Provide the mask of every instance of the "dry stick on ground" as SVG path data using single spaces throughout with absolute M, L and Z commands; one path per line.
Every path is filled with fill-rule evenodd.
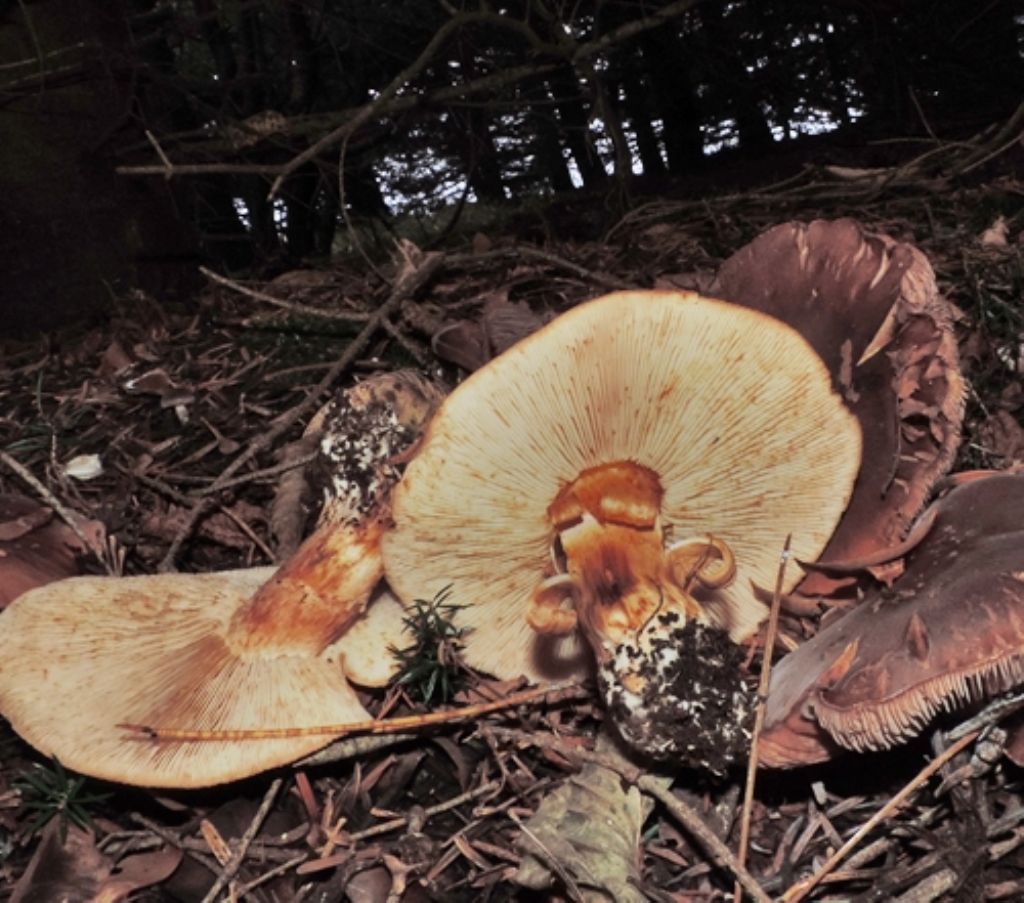
M 698 842 L 715 865 L 730 872 L 757 903 L 773 903 L 746 868 L 740 864 L 728 846 L 706 825 L 697 812 L 673 794 L 670 789 L 662 785 L 661 779 L 638 768 L 608 756 L 571 746 L 556 736 L 491 726 L 493 734 L 508 740 L 553 750 L 568 759 L 597 764 L 615 773 L 664 805 L 669 811 Z
M 566 682 L 549 686 L 536 687 L 506 696 L 498 700 L 451 709 L 388 719 L 294 728 L 230 730 L 193 730 L 124 723 L 117 726 L 139 739 L 164 742 L 244 741 L 313 736 L 339 736 L 354 733 L 385 734 L 473 719 L 497 711 L 536 701 L 556 702 L 591 696 L 575 682 Z
M 82 543 L 84 548 L 89 550 L 110 576 L 114 576 L 116 571 L 107 559 L 84 534 L 73 515 L 47 487 L 40 481 L 22 464 L 5 452 L 0 451 L 0 461 L 18 476 L 40 496 L 44 502 L 56 512 Z
M 350 858 L 352 854 L 351 847 L 354 843 L 397 830 L 409 824 L 412 817 L 401 816 L 351 834 L 344 834 L 346 849 L 317 859 L 309 859 L 308 854 L 305 861 L 298 870 L 298 874 L 303 875 L 335 867 Z M 487 794 L 500 792 L 503 782 L 493 781 L 422 810 L 422 819 L 424 824 L 434 816 L 451 810 Z
M 981 731 L 973 731 L 951 745 L 924 768 L 850 837 L 812 876 L 794 885 L 787 890 L 782 899 L 786 903 L 800 903 L 827 875 L 831 873 L 859 842 L 879 824 L 896 812 L 899 806 L 947 763 L 976 739 Z
M 575 903 L 582 903 L 585 899 L 573 878 L 559 859 L 529 827 L 520 819 L 516 813 L 510 810 L 508 814 L 510 819 L 516 824 L 533 845 L 535 854 L 561 881 L 568 897 Z
M 758 691 L 758 697 L 751 742 L 751 748 L 745 780 L 744 799 L 742 809 L 737 860 L 745 868 L 748 847 L 753 799 L 758 763 L 758 742 L 764 723 L 771 671 L 773 652 L 778 630 L 783 582 L 790 555 L 791 533 L 786 538 L 780 558 L 766 633 Z M 735 903 L 742 901 L 742 889 L 738 881 L 734 890 Z
M 259 808 L 248 828 L 238 843 L 238 847 L 230 859 L 224 866 L 215 882 L 203 899 L 202 903 L 213 903 L 227 883 L 232 880 L 244 860 L 250 846 L 266 819 L 283 783 L 283 778 L 275 778 L 266 792 Z M 232 899 L 236 898 L 236 894 L 231 894 Z
M 300 303 L 287 301 L 276 297 L 265 292 L 250 288 L 236 281 L 221 275 L 201 265 L 198 271 L 210 280 L 235 292 L 290 312 L 326 319 L 350 322 L 367 322 L 372 315 L 364 312 L 335 311 L 322 309 Z
M 418 264 L 403 266 L 389 296 L 348 346 L 345 351 L 303 401 L 278 418 L 271 428 L 259 434 L 247 447 L 217 478 L 208 488 L 207 493 L 214 493 L 224 488 L 233 476 L 247 463 L 267 448 L 304 416 L 311 413 L 319 403 L 322 396 L 359 356 L 386 319 L 400 308 L 401 303 L 411 296 L 435 274 L 445 261 L 441 253 L 426 254 Z M 158 568 L 162 572 L 173 570 L 175 559 L 196 525 L 209 509 L 211 501 L 208 495 L 192 508 L 187 519 L 168 549 Z

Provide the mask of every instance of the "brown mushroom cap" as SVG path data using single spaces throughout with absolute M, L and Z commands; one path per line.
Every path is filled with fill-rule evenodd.
M 793 223 L 774 227 L 731 256 L 722 266 L 711 290 L 718 296 L 777 317 L 797 329 L 819 353 L 832 376 L 834 386 L 860 422 L 865 439 L 863 463 L 847 509 L 822 557 L 835 562 L 857 559 L 898 544 L 927 499 L 934 484 L 950 466 L 958 446 L 965 388 L 959 372 L 950 305 L 938 294 L 933 271 L 925 256 L 912 245 L 870 232 L 850 219 Z M 829 591 L 830 580 L 815 572 L 805 580 L 800 590 L 810 595 Z
M 829 759 L 839 746 L 857 750 L 887 749 L 916 735 L 941 711 L 949 711 L 1024 683 L 1024 474 L 993 476 L 963 484 L 939 501 L 932 529 L 906 559 L 906 569 L 891 591 L 876 592 L 781 661 L 774 670 L 760 747 L 760 762 L 770 767 L 791 767 Z
M 466 657 L 474 667 L 503 677 L 524 674 L 542 679 L 586 666 L 573 639 L 537 638 L 525 617 L 533 591 L 545 576 L 553 537 L 548 508 L 584 470 L 623 461 L 652 472 L 661 483 L 660 518 L 675 539 L 707 534 L 725 541 L 736 556 L 736 579 L 704 600 L 713 620 L 741 639 L 755 628 L 765 613 L 750 585 L 772 586 L 786 534 L 792 533 L 795 554 L 812 560 L 823 548 L 846 504 L 860 460 L 860 430 L 832 389 L 821 359 L 797 333 L 769 316 L 683 292 L 617 293 L 577 307 L 510 349 L 464 382 L 442 405 L 392 499 L 395 527 L 383 539 L 385 566 L 390 587 L 404 600 L 428 598 L 449 584 L 463 624 L 472 628 L 466 640 Z

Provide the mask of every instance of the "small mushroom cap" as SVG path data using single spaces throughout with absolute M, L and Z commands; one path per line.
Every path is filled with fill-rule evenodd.
M 201 575 L 162 575 L 122 578 L 79 577 L 51 584 L 22 595 L 0 617 L 0 709 L 20 735 L 43 753 L 56 755 L 69 768 L 104 779 L 146 786 L 199 788 L 236 779 L 307 756 L 330 741 L 317 736 L 266 740 L 155 743 L 128 736 L 117 724 L 130 723 L 201 730 L 291 727 L 361 720 L 368 716 L 338 666 L 314 655 L 254 650 L 241 653 L 231 647 L 228 628 L 233 616 L 274 572 L 271 567 Z
M 760 749 L 761 762 L 770 767 L 791 767 L 829 759 L 839 746 L 857 750 L 889 748 L 916 735 L 939 712 L 953 710 L 1024 683 L 1024 492 L 1024 474 L 1006 474 L 973 481 L 956 488 L 940 501 L 932 529 L 906 559 L 906 569 L 889 593 L 876 592 L 781 661 L 773 673 Z
M 471 628 L 464 647 L 470 665 L 505 678 L 521 674 L 540 679 L 581 671 L 588 664 L 574 639 L 537 638 L 525 617 L 531 593 L 546 576 L 552 532 L 547 510 L 562 489 L 588 467 L 627 460 L 652 470 L 663 486 L 662 520 L 675 537 L 712 534 L 726 542 L 736 555 L 737 580 L 703 600 L 715 619 L 738 639 L 752 632 L 765 613 L 750 585 L 773 586 L 784 539 L 792 532 L 794 554 L 811 560 L 819 554 L 844 509 L 860 462 L 860 428 L 833 390 L 822 360 L 794 330 L 766 315 L 686 292 L 623 292 L 581 305 L 531 335 L 467 379 L 443 404 L 393 496 L 394 528 L 382 540 L 389 584 L 401 599 L 428 598 L 450 584 L 462 623 Z

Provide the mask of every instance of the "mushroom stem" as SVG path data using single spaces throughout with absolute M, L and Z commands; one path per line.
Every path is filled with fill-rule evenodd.
M 356 524 L 324 523 L 306 540 L 296 552 L 231 619 L 228 634 L 229 641 L 237 650 L 282 649 L 319 654 L 350 627 L 364 612 L 371 593 L 383 575 L 380 541 L 383 529 L 378 517 Z
M 736 568 L 734 556 L 726 543 L 712 536 L 674 544 L 666 551 L 660 509 L 663 492 L 657 477 L 648 467 L 629 461 L 617 461 L 584 470 L 576 479 L 561 490 L 547 511 L 565 559 L 567 573 L 546 580 L 535 592 L 527 621 L 538 632 L 563 633 L 571 629 L 578 619 L 599 661 L 605 660 L 626 637 L 639 634 L 656 614 L 674 611 L 686 620 L 695 619 L 707 624 L 709 617 L 689 592 L 694 581 L 706 588 L 719 588 L 734 579 Z M 561 605 L 571 587 L 577 613 L 571 618 Z

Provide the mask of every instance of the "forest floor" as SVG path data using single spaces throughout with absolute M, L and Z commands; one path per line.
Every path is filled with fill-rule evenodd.
M 392 324 L 353 342 L 391 292 L 396 262 L 369 267 L 361 258 L 239 286 L 212 282 L 188 309 L 169 310 L 158 300 L 134 293 L 119 300 L 121 315 L 106 326 L 2 346 L 0 377 L 0 451 L 33 474 L 68 508 L 101 525 L 107 564 L 129 573 L 154 573 L 172 550 L 180 570 L 208 571 L 273 562 L 278 452 L 302 433 L 306 411 L 223 487 L 218 479 L 228 466 L 306 399 L 327 373 L 335 390 L 374 370 L 417 365 L 453 382 L 459 371 L 434 357 L 429 340 L 440 324 L 479 314 L 488 302 L 511 301 L 547 315 L 618 287 L 704 286 L 725 257 L 769 227 L 785 221 L 852 216 L 869 229 L 915 243 L 931 259 L 941 292 L 957 307 L 961 363 L 970 386 L 964 435 L 954 469 L 1003 468 L 1024 461 L 1024 212 L 1024 181 L 985 160 L 982 146 L 922 158 L 917 166 L 878 174 L 809 168 L 783 183 L 728 195 L 638 203 L 598 241 L 528 241 L 496 228 L 443 251 L 427 287 L 398 302 Z M 442 727 L 411 739 L 384 738 L 356 758 L 291 769 L 204 791 L 154 792 L 76 780 L 0 726 L 0 897 L 23 900 L 70 899 L 316 901 L 592 899 L 563 873 L 558 892 L 528 891 L 512 880 L 528 848 L 522 827 L 542 801 L 580 772 L 568 749 L 590 748 L 603 716 L 595 702 L 578 694 Z M 925 784 L 810 895 L 809 899 L 1020 899 L 1024 894 L 1024 822 L 1017 818 L 1024 772 L 1004 761 L 940 797 Z M 914 777 L 929 754 L 928 737 L 901 749 L 758 778 L 747 866 L 773 898 L 807 875 Z M 735 876 L 712 861 L 665 800 L 632 814 L 636 857 L 621 867 L 640 895 L 662 901 L 730 899 Z M 743 774 L 716 781 L 688 772 L 674 774 L 674 798 L 690 803 L 733 849 Z M 382 691 L 365 694 L 368 708 L 396 715 L 423 709 L 408 694 Z M 0 491 L 38 496 L 17 473 L 0 464 Z M 203 499 L 211 512 L 189 537 L 189 511 Z M 89 477 L 83 470 L 99 452 L 102 471 Z M 538 214 L 536 231 L 559 232 Z

